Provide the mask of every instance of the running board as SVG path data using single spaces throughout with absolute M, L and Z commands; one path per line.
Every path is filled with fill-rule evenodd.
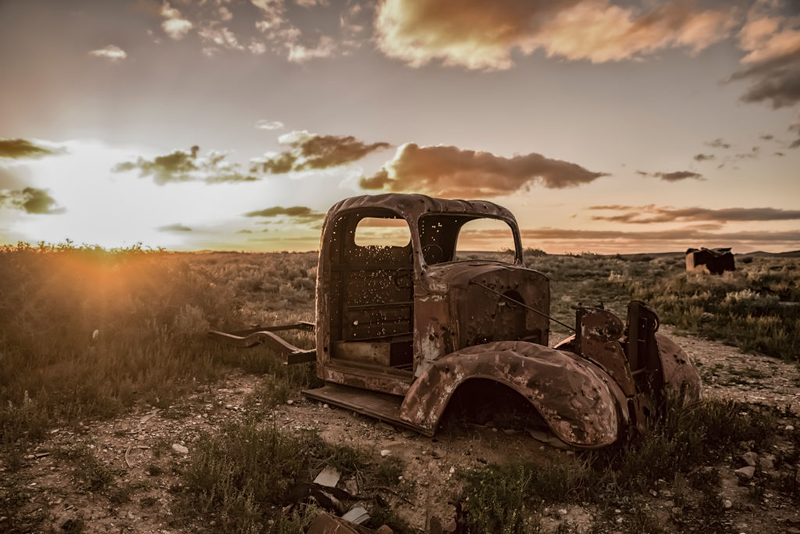
M 403 397 L 341 385 L 328 383 L 323 387 L 312 390 L 305 390 L 301 392 L 307 397 L 356 412 L 403 428 L 415 431 L 428 436 L 433 435 L 421 428 L 400 419 L 400 413 Z

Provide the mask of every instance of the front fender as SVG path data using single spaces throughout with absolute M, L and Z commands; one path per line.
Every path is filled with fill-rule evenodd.
M 468 347 L 438 360 L 412 384 L 401 407 L 400 418 L 432 435 L 451 397 L 459 385 L 472 378 L 490 379 L 510 387 L 526 398 L 543 418 L 555 435 L 564 442 L 575 447 L 592 448 L 606 446 L 616 441 L 622 426 L 627 424 L 627 412 L 616 400 L 625 397 L 610 377 L 599 367 L 573 354 L 522 341 L 502 341 Z

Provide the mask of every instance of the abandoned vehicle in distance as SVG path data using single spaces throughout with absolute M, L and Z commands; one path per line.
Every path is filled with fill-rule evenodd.
M 216 338 L 246 347 L 264 342 L 283 353 L 289 363 L 315 361 L 323 387 L 302 392 L 307 396 L 431 436 L 435 433 L 450 400 L 462 388 L 479 386 L 471 395 L 484 403 L 499 390 L 516 392 L 548 431 L 548 438 L 576 448 L 599 448 L 624 439 L 670 409 L 698 402 L 702 395 L 700 377 L 686 354 L 670 339 L 658 333 L 658 316 L 642 302 L 632 301 L 628 307 L 626 323 L 602 308 L 578 308 L 574 335 L 550 349 L 550 283 L 546 275 L 525 267 L 519 228 L 512 212 L 491 202 L 438 199 L 416 194 L 363 195 L 340 201 L 329 210 L 322 229 L 316 288 L 316 322 L 252 328 L 233 333 L 211 332 Z M 461 256 L 459 242 L 465 224 L 488 220 L 503 224 L 513 238 L 513 255 L 505 255 L 506 261 Z M 361 231 L 399 224 L 408 231 L 408 243 L 368 245 L 359 236 Z M 290 329 L 315 330 L 316 349 L 301 350 L 275 334 Z

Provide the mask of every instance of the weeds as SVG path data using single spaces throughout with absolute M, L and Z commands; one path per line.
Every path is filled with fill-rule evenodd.
M 23 244 L 15 247 L 0 247 L 0 355 L 0 444 L 7 449 L 21 439 L 38 442 L 52 424 L 113 416 L 139 402 L 164 408 L 197 385 L 217 379 L 228 365 L 240 366 L 251 372 L 271 373 L 292 386 L 308 386 L 313 380 L 313 365 L 284 367 L 266 350 L 243 351 L 208 342 L 204 335 L 210 325 L 220 329 L 255 322 L 260 324 L 311 319 L 313 308 L 313 280 L 316 259 L 313 254 L 193 255 L 143 250 L 140 246 L 114 251 L 67 245 L 33 247 Z M 259 278 L 258 289 L 248 293 L 242 280 Z M 311 337 L 301 335 L 295 342 L 302 346 L 312 346 Z
M 754 450 L 765 450 L 774 432 L 775 418 L 768 412 L 730 401 L 709 400 L 688 411 L 671 413 L 651 432 L 619 449 L 586 454 L 582 458 L 547 464 L 514 462 L 502 465 L 493 465 L 466 473 L 461 505 L 468 532 L 499 532 L 522 533 L 535 531 L 539 509 L 546 503 L 593 502 L 601 505 L 617 501 L 622 495 L 633 502 L 636 496 L 653 489 L 659 480 L 675 480 L 676 493 L 686 494 L 685 481 L 687 475 L 692 486 L 703 491 L 711 499 L 718 499 L 719 474 L 715 471 L 698 469 L 707 463 L 717 461 L 734 451 L 740 442 L 751 442 Z M 638 505 L 634 505 L 632 521 L 628 526 L 630 532 L 662 532 L 652 517 Z
M 745 351 L 755 351 L 788 360 L 800 360 L 800 307 L 796 303 L 800 302 L 800 272 L 793 268 L 791 260 L 775 258 L 756 258 L 738 271 L 726 273 L 722 276 L 712 276 L 700 273 L 686 273 L 677 268 L 651 282 L 645 279 L 626 279 L 621 282 L 635 298 L 649 302 L 658 312 L 663 320 L 684 330 L 733 344 Z
M 253 421 L 228 425 L 220 432 L 203 436 L 196 444 L 189 465 L 183 474 L 188 494 L 185 503 L 187 513 L 209 514 L 215 518 L 214 530 L 220 532 L 299 532 L 314 515 L 312 509 L 296 504 L 304 498 L 304 483 L 310 482 L 325 465 L 335 466 L 345 477 L 359 473 L 369 477 L 372 472 L 387 474 L 403 471 L 396 463 L 373 466 L 368 462 L 366 453 L 352 448 L 336 446 L 327 443 L 314 433 L 308 432 L 296 437 L 284 434 L 273 427 L 261 428 Z M 290 516 L 282 512 L 289 507 L 294 511 Z

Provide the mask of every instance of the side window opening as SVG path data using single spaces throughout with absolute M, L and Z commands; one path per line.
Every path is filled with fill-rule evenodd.
M 404 248 L 409 246 L 411 238 L 409 226 L 405 220 L 398 218 L 364 217 L 359 221 L 355 230 L 354 239 L 355 244 L 360 247 L 381 247 Z

